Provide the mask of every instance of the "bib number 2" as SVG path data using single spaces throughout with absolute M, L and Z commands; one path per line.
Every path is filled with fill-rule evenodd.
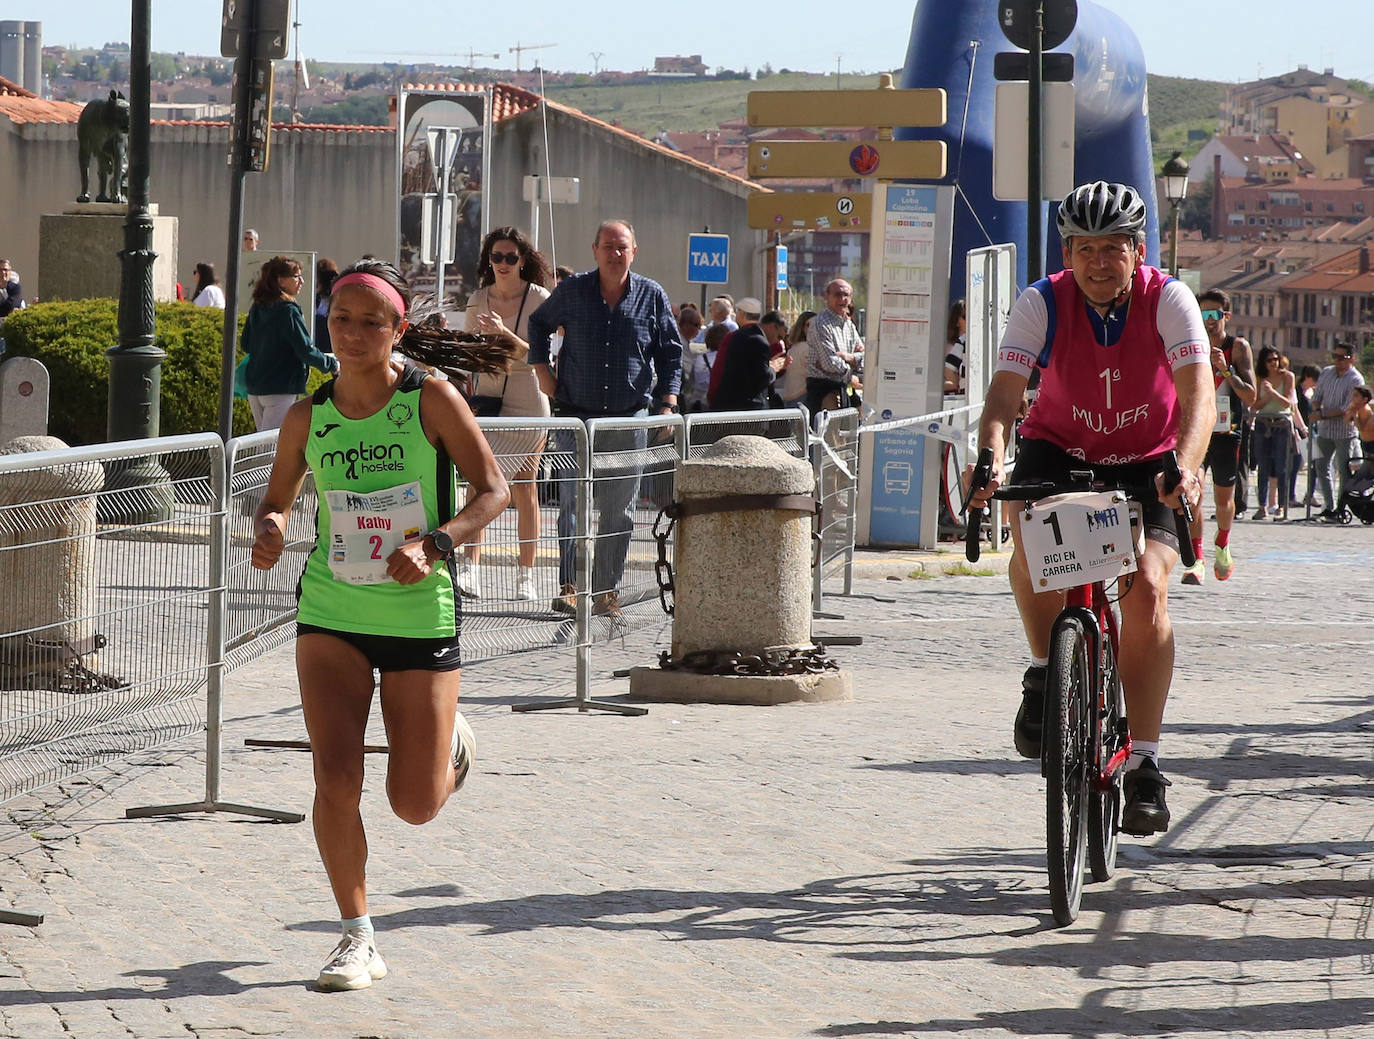
M 392 579 L 386 573 L 387 558 L 402 544 L 422 537 L 427 529 L 420 484 L 416 482 L 367 493 L 336 490 L 325 493 L 330 519 L 329 565 L 335 579 L 345 583 L 359 585 L 384 583 Z

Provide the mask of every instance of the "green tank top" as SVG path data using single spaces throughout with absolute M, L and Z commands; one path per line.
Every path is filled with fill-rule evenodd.
M 319 500 L 316 518 L 317 541 L 308 558 L 297 589 L 299 622 L 339 631 L 416 638 L 452 637 L 459 632 L 460 610 L 452 559 L 418 584 L 404 586 L 385 576 L 385 558 L 401 543 L 422 536 L 452 516 L 456 498 L 455 471 L 447 454 L 430 443 L 419 420 L 421 387 L 428 373 L 407 367 L 389 402 L 375 414 L 359 420 L 342 416 L 333 400 L 334 379 L 324 385 L 312 396 L 312 415 L 304 455 L 314 475 Z

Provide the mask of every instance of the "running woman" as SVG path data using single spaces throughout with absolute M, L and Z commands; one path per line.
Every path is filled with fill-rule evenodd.
M 341 917 L 342 937 L 317 979 L 321 989 L 363 989 L 387 973 L 368 913 L 365 870 L 368 849 L 360 809 L 364 770 L 364 736 L 374 694 L 373 668 L 380 672 L 381 707 L 389 745 L 386 790 L 395 815 L 416 826 L 433 819 L 470 771 L 476 747 L 472 732 L 457 709 L 460 673 L 460 598 L 455 591 L 453 550 L 479 533 L 509 502 L 508 486 L 466 403 L 450 382 L 392 360 L 393 349 L 407 350 L 409 291 L 394 266 L 365 259 L 348 268 L 335 282 L 327 317 L 339 376 L 291 407 L 283 421 L 268 487 L 257 513 L 252 566 L 269 570 L 282 556 L 287 519 L 309 467 L 318 491 L 317 540 L 298 585 L 297 671 L 316 784 L 312 819 L 318 847 Z M 466 506 L 455 515 L 455 465 L 472 488 Z M 425 340 L 432 347 L 437 332 L 430 325 Z

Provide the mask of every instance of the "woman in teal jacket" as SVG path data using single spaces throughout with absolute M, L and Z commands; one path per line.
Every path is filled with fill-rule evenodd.
M 305 392 L 309 366 L 331 374 L 339 370 L 338 359 L 315 348 L 296 298 L 304 284 L 300 264 L 286 256 L 274 256 L 263 264 L 252 294 L 253 300 L 241 337 L 241 344 L 248 358 L 244 374 L 249 403 L 257 430 L 279 428 L 286 411 Z

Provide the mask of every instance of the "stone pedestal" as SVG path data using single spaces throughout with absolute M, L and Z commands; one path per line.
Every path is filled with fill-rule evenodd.
M 755 436 L 728 436 L 713 445 L 697 458 L 677 463 L 677 500 L 686 512 L 677 522 L 674 555 L 674 618 L 671 657 L 676 663 L 695 653 L 761 654 L 772 647 L 811 648 L 811 571 L 813 514 L 793 503 L 767 501 L 780 495 L 809 500 L 814 492 L 814 474 L 808 462 L 790 456 L 770 440 Z M 793 701 L 851 699 L 850 677 L 839 671 L 785 675 L 715 675 L 675 669 L 637 668 L 631 672 L 631 694 L 645 699 L 678 702 L 772 704 Z M 739 502 L 745 496 L 764 496 L 764 501 Z
M 0 633 L 26 632 L 41 644 L 65 643 L 81 654 L 92 654 L 97 645 L 94 635 L 96 539 L 96 495 L 104 487 L 104 470 L 96 461 L 0 474 L 0 546 L 8 550 L 0 553 Z M 0 638 L 0 658 L 23 676 L 61 668 L 69 653 L 29 643 L 23 634 Z M 2 456 L 65 449 L 65 442 L 49 436 L 22 436 L 0 446 Z M 95 656 L 86 655 L 87 666 L 94 666 Z
M 39 301 L 66 300 L 102 297 L 119 299 L 120 293 L 121 269 L 120 251 L 124 249 L 127 205 L 122 203 L 75 203 L 59 214 L 40 215 L 38 294 Z M 153 266 L 154 299 L 158 301 L 174 301 L 178 255 L 178 221 L 176 217 L 157 216 L 157 206 L 149 205 L 153 226 L 153 250 L 158 254 Z

